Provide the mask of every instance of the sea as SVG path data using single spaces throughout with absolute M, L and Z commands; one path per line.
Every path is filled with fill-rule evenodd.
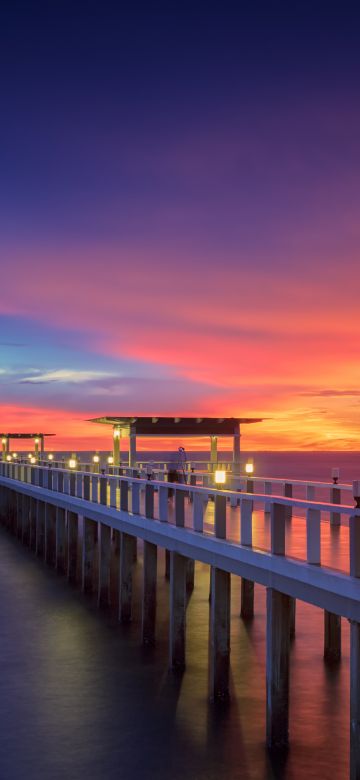
M 131 625 L 121 626 L 112 612 L 98 611 L 96 603 L 39 560 L 1 527 L 0 535 L 0 780 L 185 780 L 344 780 L 349 772 L 349 623 L 342 619 L 342 658 L 339 664 L 329 666 L 323 662 L 323 611 L 298 601 L 296 617 L 296 634 L 291 646 L 290 689 L 290 748 L 281 758 L 269 755 L 265 745 L 265 588 L 255 586 L 255 618 L 249 623 L 240 619 L 240 578 L 232 577 L 231 638 L 231 694 L 229 702 L 219 705 L 211 704 L 208 693 L 209 607 L 209 568 L 197 563 L 194 588 L 187 609 L 186 671 L 176 675 L 168 670 L 168 583 L 164 576 L 163 554 L 159 555 L 157 627 L 157 640 L 154 648 L 143 648 L 140 641 L 142 561 L 140 552 L 134 573 L 134 613 Z M 339 467 L 341 483 L 360 478 L 360 453 L 348 452 L 243 453 L 244 462 L 251 454 L 257 476 L 330 481 L 332 467 Z M 337 547 L 347 544 L 347 529 L 341 529 L 331 542 Z M 167 453 L 141 453 L 142 460 L 167 460 Z M 189 453 L 189 460 L 206 460 L 205 453 Z

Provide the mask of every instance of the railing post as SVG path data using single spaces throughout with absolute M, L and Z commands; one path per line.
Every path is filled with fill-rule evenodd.
M 100 478 L 100 503 L 103 505 L 107 505 L 107 489 L 108 481 L 106 476 L 102 475 Z
M 77 473 L 76 476 L 76 495 L 77 497 L 82 499 L 83 497 L 83 476 L 81 473 Z
M 168 488 L 163 486 L 159 488 L 159 520 L 162 522 L 168 522 Z
M 140 483 L 131 482 L 131 510 L 133 514 L 140 514 Z
M 207 501 L 202 493 L 194 493 L 193 516 L 193 526 L 194 530 L 200 533 L 203 533 L 204 512 Z
M 330 499 L 332 503 L 336 505 L 340 505 L 341 501 L 341 490 L 339 487 L 333 486 L 330 491 Z M 330 512 L 330 526 L 339 526 L 341 522 L 341 514 L 338 512 Z
M 307 563 L 315 565 L 320 565 L 321 559 L 321 523 L 320 510 L 309 508 L 308 507 L 306 515 L 306 525 L 307 547 Z
M 253 501 L 249 499 L 243 498 L 240 505 L 240 544 L 247 546 L 252 546 L 252 521 L 253 505 Z
M 284 488 L 284 497 L 291 498 L 292 498 L 293 494 L 293 487 L 291 483 L 286 483 L 285 481 Z M 292 516 L 292 506 L 286 506 L 285 509 L 285 514 L 286 520 L 291 520 Z
M 175 489 L 175 523 L 177 527 L 184 527 L 185 517 L 184 502 L 185 496 L 185 492 L 180 489 Z
M 114 508 L 116 508 L 116 491 L 117 481 L 113 478 L 112 477 L 109 481 L 110 485 L 110 506 Z
M 271 527 L 271 554 L 284 555 L 285 553 L 285 525 L 286 509 L 285 505 L 280 504 L 273 502 L 271 506 L 270 529 Z
M 99 477 L 98 473 L 92 475 L 91 480 L 91 487 L 92 487 L 91 491 L 92 497 L 91 495 L 92 500 L 92 502 L 97 503 L 98 503 L 98 493 L 99 481 Z
M 217 494 L 215 497 L 215 534 L 217 538 L 226 539 L 226 495 Z
M 272 493 L 272 482 L 270 481 L 265 481 L 264 484 L 264 491 L 265 495 L 271 495 Z M 270 512 L 271 506 L 271 502 L 266 502 L 265 505 L 264 510 L 265 514 L 269 514 Z
M 88 474 L 84 474 L 83 483 L 83 496 L 84 500 L 90 501 L 90 475 Z

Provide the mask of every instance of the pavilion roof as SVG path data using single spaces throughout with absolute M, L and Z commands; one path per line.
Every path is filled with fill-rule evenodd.
M 105 416 L 87 420 L 90 422 L 103 424 L 107 424 L 130 430 L 136 434 L 142 436 L 172 436 L 177 434 L 192 436 L 212 435 L 217 436 L 233 436 L 238 424 L 248 424 L 261 422 L 263 418 L 232 418 L 192 417 L 144 417 Z

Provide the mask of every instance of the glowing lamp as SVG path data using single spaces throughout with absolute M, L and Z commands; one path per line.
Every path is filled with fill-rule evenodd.
M 30 462 L 32 465 L 36 464 L 37 461 L 35 457 L 33 456 L 31 456 Z
M 30 452 L 28 455 L 28 456 L 29 461 L 32 457 L 32 455 Z
M 339 468 L 332 468 L 332 479 L 334 484 L 337 484 L 339 479 L 340 473 L 340 472 Z
M 114 458 L 113 456 L 109 456 L 107 459 L 108 464 L 111 465 L 114 463 Z
M 6 459 L 9 463 L 12 459 L 11 455 L 7 455 Z
M 35 438 L 34 440 L 35 444 L 39 444 L 39 440 L 40 442 L 39 438 Z
M 68 464 L 70 469 L 75 469 L 77 465 L 77 461 L 76 458 L 70 458 Z
M 18 455 L 17 453 L 12 453 L 12 458 L 15 459 L 19 456 Z
M 224 470 L 216 470 L 215 473 L 215 483 L 220 485 L 221 484 L 225 484 L 226 480 L 226 471 Z
M 7 441 L 7 439 L 6 438 L 2 438 L 2 444 L 5 445 Z
M 245 471 L 247 475 L 252 475 L 254 471 L 254 466 L 253 461 L 248 461 L 245 465 Z
M 51 453 L 48 454 L 48 459 L 49 461 L 53 461 L 54 457 L 55 456 Z
M 120 429 L 114 429 L 113 434 L 113 438 L 115 439 L 119 439 L 120 437 Z
M 99 455 L 94 455 L 93 458 L 93 463 L 98 464 L 100 461 L 100 459 Z

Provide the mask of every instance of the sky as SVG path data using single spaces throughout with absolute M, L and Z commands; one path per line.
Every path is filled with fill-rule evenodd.
M 262 416 L 265 422 L 242 429 L 245 450 L 276 449 L 360 450 L 360 363 L 359 359 L 360 207 L 360 11 L 354 3 L 286 2 L 142 2 L 1 0 L 0 17 L 0 430 L 54 432 L 58 449 L 109 448 L 109 430 L 84 422 L 92 416 L 117 415 Z

